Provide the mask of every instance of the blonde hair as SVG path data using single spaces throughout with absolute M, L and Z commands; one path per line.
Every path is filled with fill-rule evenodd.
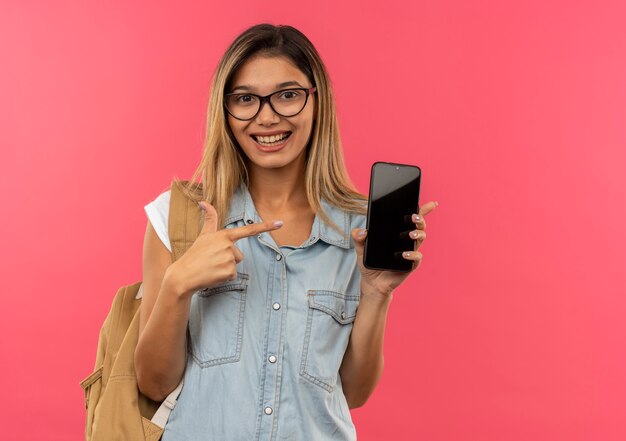
M 248 186 L 248 173 L 243 155 L 230 130 L 224 108 L 224 96 L 237 69 L 254 55 L 275 56 L 286 56 L 307 76 L 317 90 L 317 98 L 315 102 L 315 121 L 307 150 L 305 180 L 306 196 L 311 208 L 326 222 L 337 228 L 330 220 L 321 205 L 322 198 L 330 204 L 355 213 L 364 214 L 366 210 L 364 203 L 366 198 L 355 189 L 346 171 L 333 96 L 328 74 L 316 49 L 303 33 L 290 26 L 261 24 L 250 28 L 237 37 L 224 54 L 214 75 L 207 114 L 206 135 L 202 160 L 189 181 L 177 181 L 178 186 L 194 201 L 206 200 L 216 208 L 221 226 L 228 212 L 231 198 L 242 181 Z

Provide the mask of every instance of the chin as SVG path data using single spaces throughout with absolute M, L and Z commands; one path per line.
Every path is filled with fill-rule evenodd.
M 295 161 L 283 160 L 279 158 L 264 158 L 260 160 L 258 158 L 254 158 L 257 159 L 249 161 L 256 167 L 267 169 L 280 169 L 285 167 L 293 163 Z
M 288 148 L 282 151 L 270 153 L 260 153 L 254 149 L 249 153 L 242 149 L 244 154 L 246 155 L 250 164 L 255 167 L 266 169 L 280 169 L 294 165 L 301 161 L 304 163 L 305 159 L 305 153 L 306 149 L 304 149 L 298 154 L 294 156 L 294 152 Z

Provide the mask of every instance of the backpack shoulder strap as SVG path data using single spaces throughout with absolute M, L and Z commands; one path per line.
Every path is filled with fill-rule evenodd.
M 179 259 L 193 243 L 201 231 L 203 220 L 201 214 L 201 210 L 197 203 L 183 191 L 182 186 L 187 184 L 188 181 L 178 181 L 174 180 L 171 185 L 171 193 L 168 226 L 168 232 L 170 241 L 172 248 L 173 261 Z M 195 190 L 199 192 L 202 191 L 200 185 L 196 185 Z

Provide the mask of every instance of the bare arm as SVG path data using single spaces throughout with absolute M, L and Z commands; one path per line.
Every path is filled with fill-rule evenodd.
M 340 374 L 342 381 L 343 390 L 350 409 L 362 406 L 373 392 L 381 377 L 384 365 L 383 352 L 384 333 L 387 315 L 392 295 L 380 295 L 368 292 L 368 287 L 361 294 L 361 299 L 347 349 L 340 370 Z
M 182 288 L 174 283 L 171 277 L 166 276 L 168 269 L 172 265 L 171 254 L 158 237 L 152 225 L 148 221 L 143 248 L 143 295 L 140 313 L 140 334 L 135 353 L 135 364 L 138 386 L 143 394 L 156 401 L 162 401 L 177 385 L 182 377 L 186 359 L 186 332 L 191 296 L 183 295 Z

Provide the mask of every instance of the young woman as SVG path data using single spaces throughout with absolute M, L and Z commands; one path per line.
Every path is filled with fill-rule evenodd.
M 363 405 L 376 387 L 383 369 L 383 334 L 393 291 L 409 274 L 369 270 L 362 267 L 366 200 L 354 189 L 345 171 L 330 81 L 317 51 L 304 35 L 290 26 L 257 25 L 242 33 L 227 50 L 215 73 L 208 112 L 207 137 L 202 161 L 190 183 L 202 181 L 202 194 L 196 196 L 205 216 L 201 235 L 181 258 L 172 264 L 167 225 L 170 192 L 163 193 L 145 208 L 149 218 L 144 245 L 144 289 L 139 338 L 135 358 L 139 388 L 147 396 L 160 402 L 184 378 L 184 387 L 164 432 L 163 440 L 354 440 L 356 436 L 349 409 Z M 423 257 L 417 250 L 425 238 L 424 216 L 438 204 L 430 201 L 413 216 L 415 251 L 403 255 L 417 267 Z

